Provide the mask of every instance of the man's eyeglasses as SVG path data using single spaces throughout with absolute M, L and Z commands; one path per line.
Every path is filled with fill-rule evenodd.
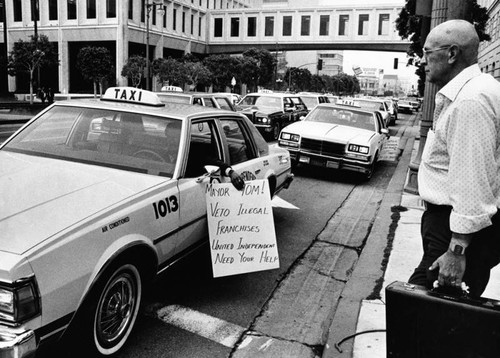
M 430 49 L 428 49 L 422 48 L 423 57 L 429 54 L 430 53 L 441 50 L 449 49 L 452 45 L 446 45 L 444 46 L 438 47 Z

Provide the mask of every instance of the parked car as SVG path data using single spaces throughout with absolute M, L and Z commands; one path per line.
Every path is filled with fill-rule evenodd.
M 101 99 L 58 101 L 36 116 L 0 146 L 0 300 L 0 357 L 33 357 L 36 351 L 47 342 L 65 338 L 62 342 L 72 342 L 75 355 L 88 357 L 111 356 L 120 350 L 130 336 L 137 317 L 145 286 L 156 276 L 200 245 L 207 243 L 206 186 L 210 181 L 231 182 L 218 171 L 206 172 L 200 159 L 207 154 L 224 161 L 245 178 L 267 180 L 273 196 L 292 182 L 289 152 L 282 148 L 270 147 L 248 118 L 235 112 L 190 105 L 162 103 L 157 94 L 131 87 L 108 88 Z
M 299 92 L 299 96 L 305 104 L 307 108 L 309 111 L 313 109 L 316 105 L 323 103 L 330 103 L 330 100 L 326 95 L 313 93 Z
M 219 92 L 215 93 L 212 94 L 216 95 L 224 95 L 228 97 L 229 97 L 233 104 L 234 105 L 235 105 L 240 101 L 242 97 L 239 94 L 235 93 L 222 92 Z
M 290 125 L 282 130 L 279 139 L 279 146 L 290 151 L 293 166 L 299 165 L 310 165 L 352 171 L 361 173 L 367 178 L 371 177 L 375 169 L 382 147 L 389 135 L 387 128 L 380 112 L 329 104 L 322 104 L 315 107 L 304 120 Z
M 414 109 L 414 107 L 408 100 L 400 99 L 398 101 L 398 111 L 402 113 L 407 113 L 412 114 Z
M 340 101 L 342 102 L 337 102 L 337 104 L 344 104 L 361 108 L 370 111 L 377 111 L 381 113 L 384 122 L 387 127 L 390 123 L 390 116 L 389 109 L 387 105 L 383 99 L 364 98 L 362 97 L 360 98 L 345 98 Z
M 389 125 L 393 125 L 397 123 L 396 122 L 398 118 L 398 109 L 396 101 L 390 98 L 384 99 L 387 106 L 390 117 Z
M 299 120 L 308 113 L 307 107 L 299 96 L 295 94 L 266 92 L 264 93 L 251 93 L 244 96 L 237 106 L 237 110 L 247 116 L 267 139 L 276 140 L 278 139 L 280 131 L 289 124 Z
M 227 95 L 209 93 L 199 92 L 185 92 L 181 93 L 175 92 L 157 92 L 157 95 L 163 103 L 178 103 L 200 105 L 202 106 L 235 111 L 235 108 L 231 100 Z

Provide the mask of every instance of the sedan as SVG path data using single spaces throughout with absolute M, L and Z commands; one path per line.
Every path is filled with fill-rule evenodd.
M 315 107 L 304 120 L 290 125 L 281 131 L 279 142 L 279 146 L 290 151 L 293 165 L 309 165 L 346 170 L 362 173 L 368 180 L 372 176 L 383 145 L 390 134 L 380 113 L 371 111 L 330 104 L 322 104 Z
M 58 101 L 34 118 L 0 146 L 0 269 L 0 357 L 31 357 L 43 344 L 61 339 L 73 352 L 86 357 L 111 356 L 120 350 L 130 336 L 137 317 L 145 287 L 159 274 L 208 240 L 206 197 L 207 184 L 214 182 L 229 182 L 227 170 L 234 170 L 247 180 L 258 179 L 267 180 L 272 196 L 287 187 L 292 180 L 289 151 L 269 146 L 249 120 L 238 113 L 192 105 L 164 104 L 155 93 L 129 87 L 108 88 L 101 100 Z M 229 165 L 224 174 L 216 166 L 206 170 L 205 156 Z

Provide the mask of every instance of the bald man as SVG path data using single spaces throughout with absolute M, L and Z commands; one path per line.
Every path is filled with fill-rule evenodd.
M 432 29 L 425 42 L 422 59 L 429 82 L 436 84 L 439 90 L 436 95 L 433 128 L 429 131 L 418 173 L 419 193 L 426 206 L 421 223 L 421 230 L 424 253 L 421 261 L 408 282 L 431 287 L 436 280 L 440 286 L 461 287 L 462 281 L 469 287 L 471 296 L 481 296 L 488 282 L 491 268 L 500 263 L 500 215 L 498 211 L 500 204 L 500 83 L 490 75 L 482 74 L 477 64 L 479 38 L 472 24 L 463 20 L 452 20 L 443 23 Z

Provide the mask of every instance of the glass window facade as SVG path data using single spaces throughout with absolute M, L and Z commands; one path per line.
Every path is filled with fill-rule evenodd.
M 310 28 L 311 20 L 311 16 L 307 15 L 303 15 L 305 16 L 301 16 L 301 36 L 309 36 L 310 34 Z
M 272 16 L 266 16 L 265 19 L 265 36 L 274 36 L 274 17 Z
M 214 21 L 214 37 L 222 37 L 223 35 L 223 19 L 221 18 L 215 18 Z
M 388 14 L 380 14 L 379 17 L 378 31 L 378 35 L 388 35 L 389 33 L 389 21 L 390 15 Z
M 361 14 L 360 16 L 359 14 L 358 31 L 358 35 L 368 35 L 368 29 L 369 19 L 369 15 L 365 14 Z
M 292 34 L 292 16 L 284 16 L 283 19 L 283 28 L 282 35 L 285 36 L 291 36 Z
M 238 17 L 234 17 L 236 18 L 231 18 L 231 23 L 230 36 L 233 37 L 239 37 L 240 18 Z
M 329 35 L 329 31 L 330 17 L 329 15 L 320 15 L 320 25 L 319 32 L 320 36 L 327 36 Z
M 341 36 L 347 36 L 349 33 L 348 29 L 349 25 L 349 15 L 339 15 L 339 31 L 338 35 Z
M 256 35 L 257 18 L 255 17 L 250 17 L 248 18 L 247 27 L 247 36 L 250 37 L 255 37 Z

